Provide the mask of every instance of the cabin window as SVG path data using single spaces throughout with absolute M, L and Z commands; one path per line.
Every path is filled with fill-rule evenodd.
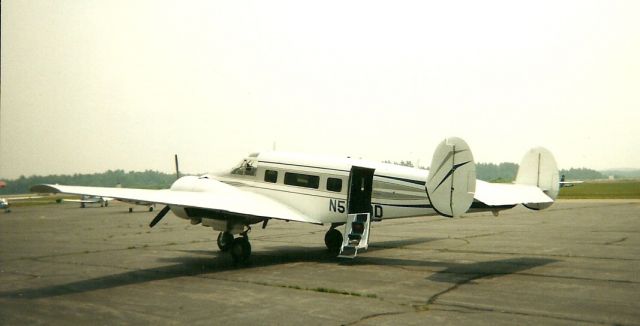
M 340 192 L 342 188 L 342 179 L 336 178 L 331 178 L 331 177 L 327 179 L 327 184 L 326 186 L 327 190 L 336 192 Z
M 285 175 L 284 183 L 288 185 L 317 189 L 319 186 L 319 176 L 309 175 L 304 174 L 292 173 L 287 172 Z
M 276 171 L 270 170 L 266 170 L 265 172 L 264 181 L 272 183 L 276 183 L 277 182 L 278 172 Z

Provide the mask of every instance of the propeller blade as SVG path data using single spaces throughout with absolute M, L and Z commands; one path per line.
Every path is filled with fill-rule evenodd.
M 174 154 L 175 165 L 176 173 L 176 179 L 179 179 L 180 177 L 179 166 L 178 162 L 178 158 L 177 154 Z
M 149 225 L 149 227 L 153 227 L 169 212 L 170 208 L 169 206 L 165 206 L 157 215 L 151 222 Z

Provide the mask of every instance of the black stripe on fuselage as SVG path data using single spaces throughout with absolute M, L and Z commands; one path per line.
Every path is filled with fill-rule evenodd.
M 407 204 L 394 204 L 378 203 L 374 203 L 372 202 L 373 205 L 388 206 L 394 207 L 409 208 L 417 208 L 432 209 L 433 207 L 432 205 L 426 204 L 413 204 L 415 205 Z
M 244 187 L 261 189 L 287 193 L 289 193 L 307 196 L 322 198 L 332 199 L 345 200 L 345 198 L 334 196 L 315 194 L 304 193 L 287 190 L 263 187 L 252 185 L 242 184 L 237 187 Z M 372 204 L 377 205 L 397 207 L 412 208 L 432 208 L 432 205 L 422 204 L 413 204 L 415 205 L 407 204 L 398 204 L 376 203 L 372 202 Z M 340 195 L 340 193 L 335 193 L 335 195 Z M 331 194 L 331 193 L 324 192 L 324 193 Z
M 386 176 L 380 175 L 376 175 L 377 177 L 386 178 L 399 181 L 415 184 L 423 186 L 427 183 L 424 181 L 422 181 L 410 179 L 395 177 Z

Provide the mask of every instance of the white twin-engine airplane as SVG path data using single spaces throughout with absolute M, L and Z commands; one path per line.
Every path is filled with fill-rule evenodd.
M 247 260 L 252 250 L 247 236 L 252 224 L 261 223 L 264 229 L 270 219 L 301 222 L 331 226 L 324 237 L 327 248 L 345 257 L 354 258 L 358 249 L 367 249 L 371 222 L 396 218 L 432 215 L 456 217 L 468 212 L 498 212 L 521 204 L 535 210 L 547 208 L 552 204 L 559 191 L 559 180 L 557 166 L 552 154 L 544 148 L 533 148 L 523 158 L 514 184 L 493 184 L 476 179 L 474 158 L 466 142 L 459 138 L 447 138 L 435 150 L 429 171 L 351 158 L 337 158 L 278 152 L 252 154 L 229 173 L 222 175 L 184 176 L 175 181 L 170 189 L 156 190 L 49 185 L 36 185 L 31 188 L 32 192 L 78 194 L 107 197 L 128 201 L 141 201 L 166 205 L 150 223 L 150 228 L 158 223 L 170 209 L 178 217 L 221 231 L 216 242 L 222 251 L 230 251 L 235 261 Z M 345 224 L 344 235 L 336 228 Z

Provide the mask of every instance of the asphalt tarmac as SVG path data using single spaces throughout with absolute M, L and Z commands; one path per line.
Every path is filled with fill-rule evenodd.
M 462 218 L 424 217 L 384 221 L 373 225 L 369 251 L 352 260 L 341 260 L 328 253 L 322 241 L 327 227 L 271 221 L 265 230 L 255 226 L 250 235 L 253 252 L 250 263 L 236 266 L 229 255 L 219 252 L 215 241 L 217 234 L 209 228 L 194 226 L 169 214 L 152 230 L 147 226 L 155 214 L 141 207 L 128 214 L 126 204 L 81 209 L 72 203 L 13 208 L 13 213 L 0 213 L 0 325 L 48 324 L 165 324 L 382 325 L 454 324 L 499 325 L 539 324 L 550 325 L 640 325 L 640 201 L 622 200 L 618 201 L 560 201 L 547 210 L 537 212 L 519 208 L 504 212 L 498 217 L 487 214 L 471 214 Z

